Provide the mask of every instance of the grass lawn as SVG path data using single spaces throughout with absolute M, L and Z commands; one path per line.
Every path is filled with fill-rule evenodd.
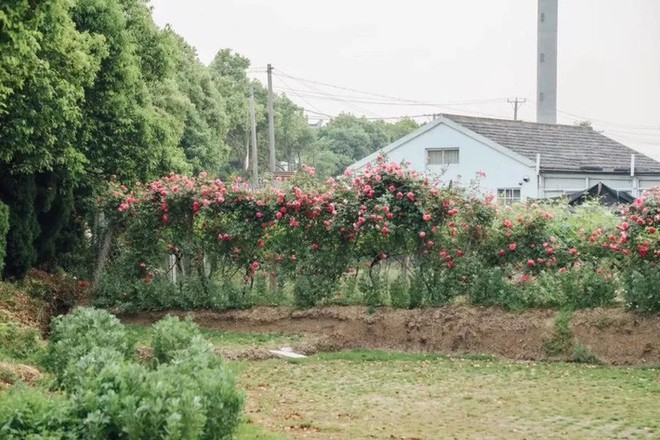
M 240 385 L 247 393 L 246 413 L 249 421 L 286 438 L 347 439 L 377 438 L 396 439 L 485 438 L 572 438 L 576 439 L 633 438 L 660 438 L 660 370 L 649 368 L 622 368 L 568 364 L 522 363 L 486 358 L 449 358 L 437 356 L 403 355 L 374 352 L 346 352 L 319 355 L 303 361 L 291 362 L 274 360 L 237 363 Z M 238 438 L 282 438 L 248 436 Z
M 323 353 L 298 361 L 272 360 L 229 362 L 237 374 L 238 385 L 247 395 L 245 420 L 236 436 L 241 440 L 322 439 L 415 439 L 470 438 L 542 439 L 553 438 L 585 439 L 626 438 L 660 438 L 660 368 L 628 368 L 559 363 L 516 362 L 484 356 L 453 358 L 439 355 L 405 354 L 376 351 L 350 351 L 334 353 Z M 218 347 L 231 349 L 272 348 L 293 344 L 302 337 L 273 334 L 232 333 L 204 330 L 204 335 Z M 141 345 L 149 341 L 148 328 L 131 326 L 130 331 Z

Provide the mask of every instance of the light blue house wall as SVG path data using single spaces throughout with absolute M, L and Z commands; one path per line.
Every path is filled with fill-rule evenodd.
M 409 162 L 411 168 L 438 179 L 445 184 L 451 182 L 455 185 L 468 186 L 479 170 L 485 172 L 486 177 L 480 178 L 480 187 L 484 193 L 496 193 L 501 189 L 520 189 L 520 200 L 531 198 L 550 198 L 585 190 L 600 182 L 615 190 L 627 192 L 638 197 L 643 190 L 660 185 L 660 177 L 657 173 L 653 174 L 636 173 L 632 167 L 630 172 L 606 172 L 552 171 L 543 169 L 544 158 L 543 153 L 539 153 L 534 161 L 498 144 L 487 138 L 447 118 L 441 117 L 398 140 L 379 151 L 353 164 L 351 168 L 356 171 L 362 169 L 370 162 L 374 162 L 379 154 L 385 154 L 390 162 Z M 429 149 L 459 149 L 459 163 L 442 166 L 428 164 L 427 155 Z M 635 159 L 633 156 L 630 163 L 634 164 Z
M 478 171 L 485 171 L 486 177 L 480 178 L 480 185 L 484 192 L 496 193 L 497 189 L 521 189 L 521 199 L 538 197 L 538 189 L 535 163 L 476 134 L 450 121 L 438 122 L 434 121 L 400 140 L 354 164 L 351 168 L 356 171 L 365 167 L 367 163 L 374 161 L 379 154 L 385 153 L 390 162 L 410 162 L 411 168 L 440 179 L 444 183 L 449 183 L 467 186 L 475 178 Z M 459 148 L 459 163 L 445 166 L 427 165 L 427 149 Z

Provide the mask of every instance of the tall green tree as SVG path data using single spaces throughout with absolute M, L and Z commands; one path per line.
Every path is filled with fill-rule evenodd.
M 68 12 L 72 6 L 72 0 L 48 0 L 37 2 L 22 0 L 8 0 L 0 3 L 0 108 L 0 166 L 5 172 L 18 173 L 31 173 L 51 169 L 57 165 L 64 165 L 77 172 L 81 171 L 85 159 L 77 145 L 76 132 L 82 125 L 84 115 L 80 108 L 87 87 L 91 84 L 99 68 L 99 60 L 105 53 L 100 37 L 78 32 Z
M 37 245 L 40 236 L 45 236 L 39 223 L 39 213 L 55 214 L 49 210 L 43 211 L 37 206 L 40 187 L 36 175 L 67 175 L 69 182 L 82 179 L 87 159 L 78 147 L 77 133 L 85 121 L 81 108 L 85 95 L 85 89 L 91 85 L 100 67 L 100 60 L 105 54 L 102 37 L 79 32 L 70 16 L 73 0 L 46 0 L 40 2 L 10 0 L 0 3 L 0 120 L 0 199 L 10 207 L 10 228 L 7 238 L 5 277 L 21 278 L 29 268 L 38 262 L 39 252 Z M 46 228 L 46 233 L 53 233 L 52 229 Z
M 178 37 L 177 80 L 178 84 L 188 101 L 185 118 L 185 126 L 181 144 L 187 160 L 192 166 L 195 172 L 206 171 L 217 174 L 227 160 L 229 153 L 229 148 L 226 142 L 227 134 L 232 123 L 231 110 L 227 111 L 227 102 L 232 99 L 230 90 L 226 94 L 220 85 L 221 79 L 213 68 L 208 68 L 199 61 L 195 50 L 185 42 L 182 38 Z

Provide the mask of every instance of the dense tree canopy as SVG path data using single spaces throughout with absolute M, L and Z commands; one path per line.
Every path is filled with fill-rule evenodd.
M 245 167 L 249 136 L 248 97 L 253 87 L 256 101 L 260 169 L 267 172 L 268 154 L 267 91 L 263 84 L 248 77 L 249 59 L 228 49 L 221 49 L 208 67 L 200 62 L 194 48 L 168 27 L 161 29 L 154 23 L 147 0 L 7 0 L 0 3 L 0 185 L 0 200 L 10 207 L 5 277 L 22 277 L 29 268 L 36 265 L 49 269 L 62 265 L 99 221 L 95 200 L 111 178 L 127 182 L 144 181 L 173 172 L 190 175 L 204 171 L 223 177 L 248 174 Z M 320 130 L 310 128 L 303 110 L 284 95 L 274 96 L 276 131 L 276 159 L 283 168 L 297 167 L 304 162 L 312 162 L 324 177 L 342 172 L 345 166 L 417 127 L 413 120 L 390 124 L 342 114 Z

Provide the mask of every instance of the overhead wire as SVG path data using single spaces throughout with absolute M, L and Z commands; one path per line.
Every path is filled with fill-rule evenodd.
M 366 112 L 377 117 L 372 119 L 381 119 L 382 117 L 370 111 L 351 104 L 351 102 L 355 102 L 355 96 L 350 96 L 333 94 L 316 87 L 310 86 L 310 84 L 325 86 L 352 92 L 384 98 L 391 101 L 383 101 L 375 102 L 365 99 L 363 103 L 378 105 L 398 105 L 391 100 L 393 100 L 404 106 L 413 105 L 439 109 L 443 112 L 447 111 L 465 113 L 466 109 L 460 107 L 462 106 L 489 103 L 493 103 L 504 100 L 504 98 L 496 98 L 454 102 L 450 103 L 428 102 L 400 98 L 382 94 L 363 91 L 357 89 L 333 85 L 328 83 L 306 79 L 294 76 L 278 70 L 275 75 L 284 76 L 301 84 L 313 92 L 307 92 L 307 97 L 311 99 L 325 99 L 340 102 L 365 114 Z M 502 116 L 472 109 L 468 109 L 467 112 L 477 115 L 493 118 L 499 118 Z M 291 91 L 295 90 L 300 94 L 300 90 L 290 86 Z
M 326 97 L 334 101 L 344 103 L 345 105 L 363 113 L 369 113 L 375 116 L 380 116 L 374 112 L 351 103 L 344 99 L 340 97 L 334 96 L 316 87 L 309 85 L 295 77 L 285 74 L 278 70 L 275 76 L 284 76 L 293 80 L 301 83 L 305 87 Z
M 326 113 L 323 112 L 316 107 L 308 101 L 303 97 L 298 94 L 293 93 L 296 95 L 305 103 L 312 108 L 315 109 L 317 114 L 325 116 L 332 117 Z M 291 87 L 280 77 L 276 76 L 277 79 L 288 87 Z

